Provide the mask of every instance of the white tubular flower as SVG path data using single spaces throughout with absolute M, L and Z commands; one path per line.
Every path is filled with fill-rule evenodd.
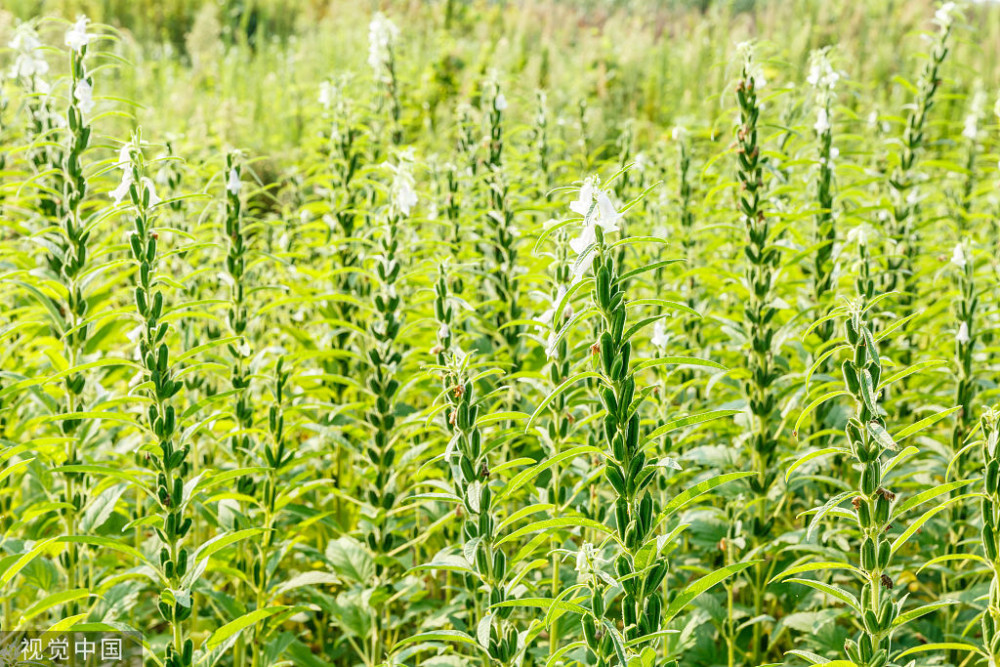
M 967 344 L 971 341 L 968 325 L 966 321 L 962 321 L 959 328 L 958 332 L 956 334 L 956 342 L 960 344 Z
M 975 114 L 970 114 L 965 118 L 964 128 L 962 134 L 963 137 L 973 141 L 976 140 L 978 133 L 978 119 Z
M 829 121 L 828 113 L 825 107 L 820 106 L 817 110 L 817 119 L 813 129 L 819 134 L 823 134 L 830 130 L 831 127 Z
M 122 174 L 122 179 L 118 187 L 110 193 L 111 198 L 112 198 L 117 206 L 119 204 L 129 195 L 130 189 L 134 182 L 130 165 Z
M 146 177 L 142 177 L 141 183 L 149 193 L 149 201 L 148 206 L 151 207 L 155 206 L 163 201 L 158 196 L 155 190 L 155 185 L 153 181 Z
M 10 74 L 11 78 L 30 78 L 46 74 L 49 70 L 48 64 L 44 57 L 44 51 L 35 31 L 31 24 L 23 23 L 17 27 L 9 44 L 10 48 L 17 53 Z
M 936 11 L 934 19 L 937 24 L 943 29 L 948 30 L 952 25 L 958 12 L 956 2 L 948 1 L 941 5 L 941 7 Z
M 594 576 L 596 571 L 597 552 L 593 545 L 585 541 L 581 546 L 577 553 L 576 564 L 575 568 L 579 579 L 586 579 Z
M 93 89 L 86 79 L 82 79 L 77 82 L 73 92 L 73 95 L 81 111 L 86 114 L 90 113 L 93 109 L 95 104 L 93 100 Z
M 986 101 L 985 96 L 982 90 L 977 90 L 973 95 L 968 114 L 965 119 L 962 136 L 971 141 L 976 141 L 978 137 L 979 125 L 980 118 L 982 117 Z
M 75 52 L 80 53 L 91 42 L 95 35 L 87 32 L 87 28 L 90 21 L 88 17 L 80 15 L 77 20 L 65 34 L 65 44 Z
M 369 52 L 368 63 L 378 79 L 383 80 L 387 76 L 386 69 L 391 57 L 392 47 L 399 33 L 397 26 L 382 13 L 378 12 L 373 17 L 369 27 Z
M 441 323 L 437 331 L 437 337 L 443 340 L 450 336 L 450 329 L 446 323 Z
M 593 200 L 593 194 L 596 187 L 596 177 L 589 177 L 582 185 L 579 192 L 578 199 L 570 204 L 570 209 L 574 212 L 584 216 L 588 216 Z
M 633 168 L 636 173 L 644 173 L 650 166 L 650 160 L 645 152 L 640 152 L 634 156 Z
M 508 105 L 505 97 L 501 92 L 496 97 L 494 101 L 494 107 L 496 110 L 501 112 L 507 109 Z
M 834 89 L 841 76 L 832 66 L 827 49 L 820 49 L 812 53 L 810 59 L 810 69 L 807 79 L 808 84 L 817 89 L 823 95 L 830 95 Z
M 846 241 L 848 245 L 856 243 L 860 246 L 866 246 L 868 242 L 868 227 L 864 224 L 860 224 L 848 232 Z
M 393 178 L 390 188 L 390 210 L 396 215 L 409 216 L 413 207 L 417 204 L 418 199 L 415 187 L 415 180 L 412 174 L 411 167 L 413 160 L 412 149 L 399 153 L 396 165 L 385 161 L 382 165 L 393 173 Z
M 747 76 L 753 80 L 754 88 L 760 89 L 766 86 L 766 82 L 761 65 L 754 57 L 754 53 L 756 46 L 752 41 L 745 41 L 737 45 L 737 50 L 740 56 L 743 61 Z
M 332 106 L 335 98 L 335 87 L 330 81 L 323 81 L 320 85 L 318 99 L 320 104 L 328 111 Z
M 570 210 L 585 217 L 579 236 L 570 241 L 570 248 L 579 255 L 573 270 L 573 282 L 579 280 L 589 269 L 593 262 L 594 256 L 592 245 L 597 241 L 596 227 L 600 227 L 605 235 L 618 231 L 618 222 L 623 216 L 617 211 L 607 191 L 598 188 L 598 179 L 592 176 L 585 180 L 581 187 L 577 200 L 570 204 Z
M 663 319 L 660 319 L 655 322 L 653 334 L 650 341 L 655 347 L 661 350 L 665 349 L 667 347 L 669 340 L 666 329 L 665 323 Z
M 242 183 L 238 172 L 236 168 L 231 168 L 229 172 L 228 179 L 225 186 L 226 191 L 234 195 L 238 196 L 242 188 Z
M 118 187 L 109 194 L 114 201 L 117 206 L 129 195 L 130 189 L 134 182 L 132 164 L 131 147 L 128 142 L 122 146 L 119 153 L 117 166 L 123 170 L 122 179 Z
M 962 270 L 966 267 L 968 260 L 963 244 L 959 242 L 954 248 L 950 262 Z

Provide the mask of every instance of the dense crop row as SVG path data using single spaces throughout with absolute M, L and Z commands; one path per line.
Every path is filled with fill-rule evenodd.
M 320 82 L 294 82 L 296 45 L 235 42 L 206 64 L 194 39 L 183 63 L 134 45 L 111 25 L 49 18 L 10 25 L 0 88 L 0 590 L 1 628 L 141 631 L 150 665 L 623 665 L 994 665 L 1000 658 L 1000 417 L 996 410 L 998 198 L 996 77 L 971 42 L 992 43 L 983 8 L 929 7 L 890 81 L 883 50 L 866 63 L 862 42 L 718 45 L 713 72 L 659 109 L 627 102 L 657 98 L 654 58 L 617 64 L 580 84 L 589 41 L 538 43 L 531 67 L 496 57 L 492 67 L 456 62 L 496 12 L 453 1 L 412 14 L 364 14 L 366 49 Z M 288 69 L 249 129 L 203 99 L 189 117 L 143 105 L 190 71 L 192 91 L 209 98 L 203 75 L 214 66 L 216 91 L 244 94 L 251 73 L 285 59 Z M 719 31 L 739 18 L 708 12 L 702 24 Z M 222 29 L 207 10 L 196 29 L 218 38 Z M 430 37 L 457 41 L 428 56 Z M 680 41 L 659 36 L 677 54 Z

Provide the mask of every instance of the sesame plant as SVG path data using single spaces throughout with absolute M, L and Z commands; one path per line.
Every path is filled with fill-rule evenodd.
M 7 0 L 0 15 L 0 631 L 135 633 L 155 667 L 689 667 L 976 667 L 1000 660 L 997 459 L 997 262 L 1000 132 L 987 107 L 1000 81 L 1000 7 L 995 3 L 718 2 L 400 2 L 86 3 Z

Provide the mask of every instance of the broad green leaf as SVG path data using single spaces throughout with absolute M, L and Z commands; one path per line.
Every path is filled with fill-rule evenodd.
M 663 612 L 663 621 L 665 625 L 700 595 L 729 577 L 763 561 L 749 561 L 730 565 L 716 570 L 700 578 L 682 590 Z

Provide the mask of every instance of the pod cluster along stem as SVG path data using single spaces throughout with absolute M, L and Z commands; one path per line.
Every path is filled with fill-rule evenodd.
M 596 566 L 597 554 L 586 544 L 584 550 L 585 570 L 590 591 L 590 609 L 582 618 L 584 636 L 600 667 L 627 663 L 629 656 L 649 657 L 653 642 L 644 638 L 659 631 L 664 616 L 660 587 L 667 573 L 668 561 L 661 554 L 656 532 L 660 507 L 647 487 L 656 480 L 659 469 L 656 461 L 649 458 L 642 445 L 640 415 L 641 396 L 636 393 L 636 377 L 631 365 L 633 347 L 628 319 L 628 302 L 615 251 L 605 234 L 618 231 L 617 224 L 620 217 L 611 206 L 609 193 L 598 189 L 596 182 L 588 180 L 582 189 L 580 199 L 574 203 L 574 211 L 583 213 L 584 238 L 594 240 L 582 249 L 576 265 L 590 262 L 594 283 L 591 302 L 600 315 L 598 341 L 594 344 L 593 352 L 600 377 L 599 393 L 604 410 L 601 435 L 605 459 L 604 478 L 614 491 L 614 532 L 612 561 L 615 579 Z M 622 597 L 618 614 L 612 602 L 620 592 Z
M 466 589 L 473 593 L 475 604 L 474 615 L 467 624 L 476 629 L 476 640 L 492 664 L 508 667 L 514 664 L 520 650 L 517 628 L 510 619 L 515 607 L 501 605 L 509 599 L 507 553 L 498 545 L 497 520 L 494 514 L 494 493 L 491 485 L 490 448 L 477 424 L 481 412 L 475 396 L 476 388 L 469 367 L 469 358 L 460 352 L 453 337 L 456 317 L 445 274 L 441 272 L 435 286 L 435 313 L 438 323 L 436 356 L 444 381 L 444 396 L 447 402 L 445 413 L 446 428 L 452 434 L 445 455 L 454 492 L 461 503 L 458 509 L 462 518 L 463 553 L 469 562 L 471 571 L 463 575 Z
M 848 658 L 860 667 L 883 667 L 889 660 L 893 624 L 899 614 L 901 604 L 893 600 L 894 582 L 888 573 L 894 548 L 887 535 L 895 494 L 883 486 L 884 466 L 881 458 L 887 450 L 896 448 L 887 431 L 883 413 L 879 405 L 879 384 L 883 377 L 883 368 L 875 340 L 860 308 L 856 308 L 845 324 L 846 338 L 853 352 L 853 358 L 843 361 L 842 370 L 847 388 L 855 400 L 856 410 L 847 422 L 845 433 L 851 451 L 861 471 L 858 494 L 852 499 L 860 532 L 859 565 L 865 580 L 859 597 L 862 626 L 860 638 L 846 640 L 845 649 Z

